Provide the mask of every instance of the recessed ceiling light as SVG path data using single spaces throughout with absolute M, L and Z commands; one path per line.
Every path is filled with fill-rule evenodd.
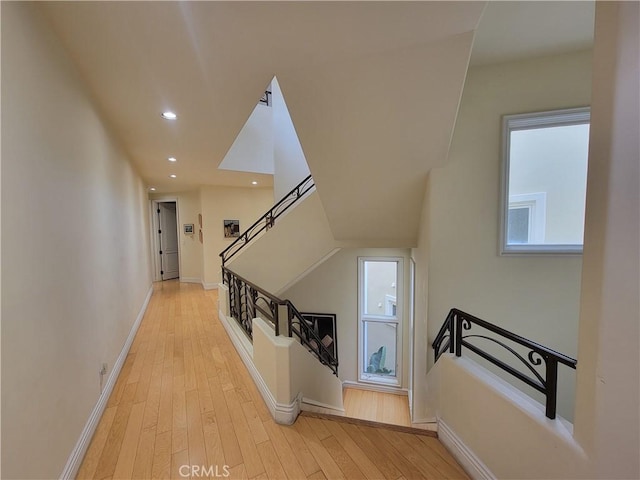
M 172 162 L 176 162 L 178 160 L 174 157 L 168 157 L 168 161 Z
M 152 191 L 156 191 L 156 188 L 154 187 L 150 187 L 149 190 Z
M 177 115 L 174 112 L 170 111 L 166 111 L 161 114 L 161 116 L 164 118 L 168 120 L 173 120 L 177 119 Z
M 177 175 L 175 174 L 170 174 L 169 177 L 172 178 L 177 178 Z
M 252 185 L 256 185 L 259 183 L 256 181 L 252 181 L 252 183 L 251 181 Z

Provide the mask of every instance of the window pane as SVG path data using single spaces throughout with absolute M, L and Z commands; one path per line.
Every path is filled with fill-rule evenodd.
M 364 314 L 369 315 L 395 317 L 396 313 L 397 265 L 396 261 L 364 261 L 364 293 L 365 297 L 364 306 Z
M 365 357 L 363 363 L 364 373 L 387 376 L 395 376 L 396 372 L 397 323 L 373 322 L 365 321 L 364 324 L 364 353 Z
M 589 124 L 549 126 L 510 131 L 508 199 L 519 197 L 544 198 L 544 202 L 540 203 L 533 199 L 530 204 L 534 211 L 528 221 L 529 238 L 535 233 L 532 243 L 546 245 L 560 244 L 580 245 L 583 241 L 587 167 Z M 523 243 L 524 219 L 523 212 L 513 214 L 509 211 L 507 238 L 509 243 Z M 520 230 L 511 232 L 512 227 Z
M 510 208 L 508 214 L 508 244 L 525 244 L 529 242 L 529 208 L 525 207 L 521 208 Z

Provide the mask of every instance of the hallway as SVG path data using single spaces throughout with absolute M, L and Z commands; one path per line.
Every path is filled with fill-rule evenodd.
M 77 477 L 101 479 L 198 478 L 202 477 L 319 479 L 348 478 L 392 479 L 411 478 L 468 478 L 436 438 L 309 417 L 299 417 L 293 426 L 281 426 L 274 423 L 259 393 L 217 318 L 217 290 L 204 291 L 200 285 L 167 281 L 154 284 L 154 294 Z

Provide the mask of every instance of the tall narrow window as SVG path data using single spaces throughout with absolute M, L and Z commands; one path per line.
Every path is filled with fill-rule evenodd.
M 590 114 L 588 108 L 573 109 L 531 114 L 510 115 L 503 117 L 503 191 L 501 233 L 501 250 L 502 254 L 515 253 L 581 253 L 583 241 Z
M 360 381 L 400 386 L 401 342 L 402 294 L 402 258 L 359 258 L 359 377 Z

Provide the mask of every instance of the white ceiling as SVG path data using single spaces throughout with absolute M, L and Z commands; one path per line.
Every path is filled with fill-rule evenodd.
M 417 237 L 417 227 L 428 170 L 446 159 L 472 42 L 485 2 L 42 2 L 43 8 L 78 67 L 105 118 L 124 145 L 145 181 L 161 192 L 188 190 L 201 185 L 249 186 L 252 180 L 271 186 L 272 176 L 217 169 L 268 84 L 276 74 L 336 239 L 367 241 L 376 245 L 412 245 Z M 488 6 L 478 32 L 473 55 L 475 63 L 493 62 L 519 56 L 546 53 L 551 48 L 588 48 L 584 30 L 593 5 L 573 1 L 571 7 L 558 6 L 556 2 L 496 2 Z M 164 121 L 159 114 L 169 108 L 180 116 L 176 122 Z M 169 155 L 179 158 L 175 165 L 166 160 Z
M 477 30 L 471 60 L 471 65 L 478 65 L 503 62 L 529 57 L 557 54 L 591 48 L 593 41 L 595 1 L 495 1 L 488 3 Z

